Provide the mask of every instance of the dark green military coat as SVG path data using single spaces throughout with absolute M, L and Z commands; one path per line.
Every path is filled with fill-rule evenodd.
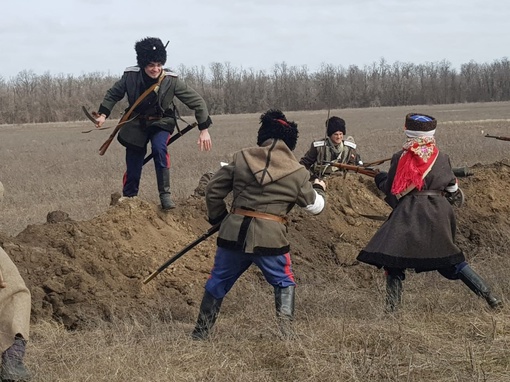
M 129 117 L 130 122 L 122 126 L 118 136 L 119 142 L 125 146 L 139 147 L 143 148 L 148 142 L 148 126 L 155 126 L 172 133 L 176 125 L 174 98 L 175 96 L 188 107 L 193 110 L 200 130 L 208 128 L 212 123 L 205 101 L 194 89 L 190 87 L 175 74 L 165 68 L 165 77 L 162 81 L 160 86 L 142 102 Z M 144 82 L 141 68 L 137 66 L 127 67 L 121 78 L 107 92 L 98 111 L 108 116 L 115 105 L 127 95 L 129 106 L 133 105 L 138 98 L 151 85 Z M 147 120 L 147 117 L 155 117 L 160 119 L 154 120 Z
M 349 137 L 337 146 L 335 147 L 330 139 L 326 138 L 312 142 L 310 148 L 300 160 L 299 162 L 307 168 L 312 176 L 319 177 L 330 174 L 338 169 L 337 167 L 331 166 L 327 163 L 334 161 L 338 163 L 342 163 L 354 165 L 359 165 L 360 158 L 356 150 L 356 145 L 353 138 L 349 136 Z

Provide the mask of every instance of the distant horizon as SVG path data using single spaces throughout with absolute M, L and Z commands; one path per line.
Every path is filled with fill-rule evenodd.
M 370 63 L 362 65 L 351 64 L 347 65 L 327 63 L 328 62 L 321 63 L 315 70 L 306 64 L 291 64 L 285 61 L 273 63 L 270 68 L 266 68 L 256 69 L 251 66 L 247 66 L 243 65 L 237 66 L 232 65 L 229 61 L 217 62 L 211 62 L 206 65 L 188 65 L 181 63 L 176 66 L 171 66 L 166 63 L 165 68 L 172 70 L 179 74 L 179 68 L 183 66 L 188 69 L 191 68 L 205 68 L 207 72 L 210 72 L 210 65 L 218 63 L 225 65 L 230 64 L 234 69 L 253 70 L 256 72 L 266 72 L 273 70 L 277 65 L 286 64 L 288 68 L 300 68 L 307 67 L 310 73 L 319 72 L 322 66 L 331 66 L 335 68 L 340 68 L 347 69 L 350 67 L 357 67 L 361 69 L 368 68 L 375 64 L 379 66 L 383 59 L 390 67 L 396 63 L 411 64 L 416 66 L 432 64 L 439 64 L 443 62 L 449 63 L 454 70 L 460 71 L 462 66 L 471 63 L 479 65 L 490 64 L 497 62 L 509 60 L 509 56 L 503 56 L 499 58 L 495 58 L 490 61 L 479 62 L 474 60 L 460 63 L 456 67 L 452 62 L 447 59 L 441 59 L 437 61 L 429 61 L 417 63 L 405 61 L 393 61 L 391 62 L 383 57 Z M 0 78 L 7 80 L 15 78 L 20 74 L 24 72 L 33 73 L 38 76 L 44 75 L 48 73 L 52 76 L 57 76 L 61 75 L 68 76 L 74 76 L 78 77 L 96 73 L 108 76 L 120 76 L 127 67 L 136 65 L 136 61 L 131 65 L 127 65 L 119 73 L 112 73 L 112 70 L 104 71 L 99 70 L 87 72 L 81 71 L 78 75 L 77 73 L 51 72 L 51 69 L 43 70 L 40 72 L 30 68 L 22 69 L 14 75 L 8 77 L 0 74 Z

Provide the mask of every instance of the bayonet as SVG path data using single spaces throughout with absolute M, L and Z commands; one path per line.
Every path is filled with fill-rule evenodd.
M 488 134 L 486 134 L 485 137 L 489 138 L 493 138 L 498 140 L 509 141 L 510 141 L 510 137 L 500 136 L 496 136 Z

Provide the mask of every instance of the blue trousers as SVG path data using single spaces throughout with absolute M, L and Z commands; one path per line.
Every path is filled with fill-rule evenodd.
M 437 269 L 438 272 L 444 277 L 451 280 L 455 280 L 459 279 L 459 272 L 468 264 L 464 260 L 463 262 L 450 266 L 451 267 Z M 387 274 L 392 276 L 397 277 L 404 281 L 405 278 L 405 269 L 397 268 L 390 268 L 384 267 Z
M 129 148 L 131 147 L 126 148 L 126 171 L 123 180 L 123 196 L 130 197 L 138 195 L 143 163 L 147 150 L 146 144 L 143 149 Z M 170 136 L 169 132 L 156 127 L 149 126 L 148 129 L 150 129 L 149 140 L 151 143 L 151 150 L 156 171 L 161 168 L 170 168 L 170 159 L 167 147 Z
M 214 261 L 214 265 L 208 280 L 204 288 L 216 299 L 222 299 L 230 290 L 239 277 L 254 263 L 262 272 L 267 282 L 273 286 L 283 288 L 295 285 L 294 277 L 291 266 L 291 261 L 289 253 L 283 255 L 271 256 L 265 256 L 249 254 L 244 252 L 218 247 Z

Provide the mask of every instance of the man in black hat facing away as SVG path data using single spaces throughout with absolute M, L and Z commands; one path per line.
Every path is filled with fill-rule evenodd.
M 291 322 L 294 310 L 294 290 L 295 284 L 289 251 L 290 247 L 287 237 L 287 223 L 286 216 L 296 204 L 312 214 L 319 214 L 325 206 L 325 182 L 316 179 L 313 185 L 309 181 L 309 173 L 296 159 L 293 153 L 298 137 L 297 124 L 288 120 L 281 111 L 272 109 L 261 115 L 257 141 L 257 146 L 244 149 L 234 154 L 232 162 L 220 168 L 208 183 L 205 196 L 209 220 L 211 224 L 221 223 L 217 241 L 217 250 L 211 275 L 207 281 L 196 326 L 192 334 L 193 339 L 206 339 L 216 320 L 223 299 L 243 272 L 253 263 L 259 267 L 266 279 L 274 288 L 276 312 L 283 336 L 292 336 Z M 224 200 L 231 191 L 233 198 L 231 210 L 227 212 L 227 206 Z
M 312 177 L 316 177 L 321 178 L 326 175 L 330 175 L 333 172 L 339 169 L 328 164 L 331 162 L 354 165 L 361 165 L 362 163 L 359 155 L 356 150 L 356 144 L 352 136 L 344 137 L 346 133 L 346 125 L 344 119 L 336 116 L 331 116 L 326 122 L 326 138 L 312 142 L 311 146 L 299 162 L 307 168 L 310 172 Z
M 436 118 L 423 114 L 411 113 L 406 116 L 404 128 L 406 139 L 402 149 L 393 155 L 389 171 L 376 174 L 375 181 L 377 187 L 387 195 L 386 199 L 393 208 L 392 213 L 357 257 L 359 261 L 385 269 L 386 277 L 386 312 L 396 311 L 401 301 L 402 287 L 406 268 L 414 269 L 418 272 L 436 270 L 444 277 L 454 280 L 459 279 L 467 285 L 471 290 L 485 299 L 490 308 L 501 308 L 502 302 L 493 296 L 490 289 L 482 278 L 466 263 L 464 253 L 455 243 L 456 221 L 453 209 L 445 195 L 459 192 L 457 180 L 453 172 L 448 155 L 438 150 L 434 136 L 437 123 Z
M 212 124 L 205 101 L 195 90 L 188 86 L 174 73 L 163 67 L 167 59 L 167 50 L 159 38 L 147 37 L 135 43 L 138 65 L 126 68 L 122 77 L 107 92 L 99 108 L 96 127 L 101 127 L 110 114 L 114 106 L 127 95 L 129 107 L 139 102 L 130 115 L 127 122 L 120 129 L 118 139 L 121 144 L 126 147 L 126 172 L 123 182 L 123 196 L 132 197 L 138 194 L 143 162 L 147 149 L 147 145 L 150 140 L 157 179 L 158 188 L 162 209 L 167 210 L 174 208 L 175 204 L 170 197 L 170 158 L 167 148 L 167 144 L 176 125 L 174 96 L 195 112 L 195 116 L 200 132 L 198 141 L 199 149 L 207 151 L 211 149 L 211 139 L 207 128 Z M 155 89 L 144 97 L 139 97 L 153 85 Z

